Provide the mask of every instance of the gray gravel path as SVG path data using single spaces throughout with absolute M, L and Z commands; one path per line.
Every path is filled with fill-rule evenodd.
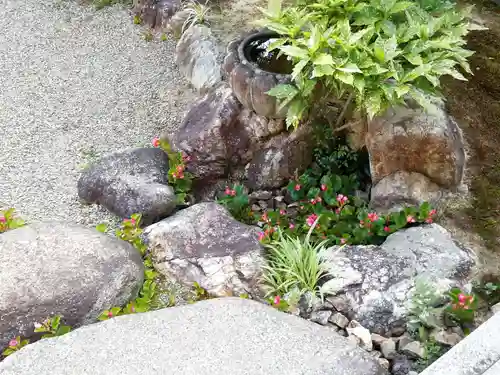
M 80 5 L 75 0 L 0 0 L 0 206 L 13 206 L 27 220 L 59 219 L 91 225 L 113 217 L 98 206 L 85 206 L 79 203 L 76 193 L 76 184 L 82 167 L 100 155 L 120 149 L 150 144 L 152 138 L 165 130 L 172 130 L 178 125 L 187 106 L 195 98 L 174 64 L 175 41 L 144 41 L 142 27 L 134 25 L 127 10 L 118 6 L 97 11 L 90 6 Z

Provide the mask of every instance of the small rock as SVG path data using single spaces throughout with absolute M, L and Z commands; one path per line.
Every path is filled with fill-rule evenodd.
M 372 341 L 375 346 L 376 347 L 380 347 L 380 345 L 385 341 L 389 339 L 385 337 L 375 333 L 372 333 L 371 336 Z
M 491 312 L 492 310 L 493 314 L 499 313 L 500 311 L 500 302 L 496 304 L 491 307 Z
M 329 319 L 330 322 L 336 325 L 341 328 L 345 328 L 349 323 L 349 320 L 345 316 L 340 313 L 336 312 L 338 313 L 334 313 Z
M 347 300 L 343 297 L 337 296 L 333 297 L 327 297 L 326 300 L 327 301 L 338 311 L 344 313 L 348 312 L 349 308 L 349 304 Z
M 275 196 L 274 199 L 276 202 L 281 203 L 286 203 L 284 202 L 285 198 L 283 195 L 277 195 L 279 196 Z
M 388 360 L 384 358 L 378 358 L 378 363 L 384 368 L 388 370 L 390 366 L 390 364 Z
M 397 337 L 403 335 L 406 331 L 406 323 L 403 322 L 402 324 L 394 326 L 390 329 L 390 336 L 394 336 Z
M 393 359 L 392 363 L 392 367 L 391 371 L 392 375 L 409 375 L 411 371 L 412 365 L 412 361 L 408 359 L 405 355 L 398 355 Z
M 396 347 L 396 343 L 391 339 L 387 339 L 380 344 L 380 349 L 384 357 L 388 359 L 393 359 L 396 355 L 397 354 Z
M 465 336 L 464 332 L 462 328 L 458 326 L 454 326 L 456 327 L 451 327 L 449 330 L 454 333 L 458 334 L 461 338 L 464 338 Z
M 323 325 L 327 325 L 329 319 L 332 314 L 332 311 L 326 310 L 322 310 L 320 311 L 316 311 L 312 312 L 310 320 L 319 324 Z
M 461 341 L 462 337 L 456 333 L 452 332 L 448 332 L 444 330 L 435 330 L 432 332 L 432 336 L 437 343 L 447 346 L 453 346 L 457 344 Z
M 408 343 L 402 347 L 401 348 L 401 352 L 413 358 L 420 359 L 418 358 L 423 358 L 425 355 L 425 350 L 421 343 L 417 341 L 413 341 L 409 343 Z
M 328 326 L 330 329 L 340 334 L 341 336 L 342 334 L 342 333 L 338 331 L 341 331 L 341 329 L 337 326 L 333 324 L 329 323 Z
M 383 355 L 382 354 L 380 351 L 374 350 L 371 353 L 370 351 L 370 355 L 375 358 L 379 358 Z
M 407 333 L 405 333 L 401 336 L 396 338 L 395 340 L 397 341 L 398 345 L 398 349 L 401 351 L 404 346 L 413 341 L 414 341 L 412 337 Z
M 346 330 L 350 336 L 353 335 L 360 339 L 360 347 L 368 351 L 373 350 L 373 344 L 371 339 L 371 335 L 369 330 L 360 325 L 357 321 L 354 320 L 349 323 L 349 325 Z
M 268 203 L 265 201 L 261 201 L 263 200 L 259 201 L 258 200 L 258 205 L 260 206 L 262 210 L 264 210 L 268 209 Z
M 257 201 L 260 200 L 268 200 L 272 198 L 272 193 L 271 191 L 263 190 L 257 190 L 259 191 L 255 191 L 250 194 L 249 195 L 249 199 L 253 199 Z
M 357 336 L 352 335 L 348 335 L 347 337 L 347 341 L 351 343 L 356 346 L 360 346 L 361 341 L 360 340 Z

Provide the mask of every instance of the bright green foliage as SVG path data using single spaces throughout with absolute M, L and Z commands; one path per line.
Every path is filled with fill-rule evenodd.
M 186 167 L 186 163 L 190 161 L 190 157 L 182 152 L 174 152 L 171 147 L 167 139 L 156 139 L 152 142 L 155 147 L 159 146 L 161 148 L 167 153 L 169 160 L 169 165 L 168 178 L 170 185 L 174 188 L 177 198 L 178 204 L 186 204 L 189 200 L 189 193 L 192 187 L 193 175 L 190 173 L 185 171 Z
M 28 339 L 23 339 L 19 336 L 18 336 L 11 340 L 10 341 L 8 346 L 2 353 L 2 355 L 6 357 L 7 356 L 19 350 L 30 343 Z
M 427 328 L 435 328 L 443 326 L 442 317 L 444 309 L 443 305 L 444 299 L 443 293 L 438 292 L 433 285 L 419 278 L 416 283 L 415 288 L 408 302 L 407 308 L 408 310 L 408 327 L 410 331 L 419 332 L 421 337 Z
M 440 76 L 450 75 L 457 79 L 466 80 L 457 67 L 471 74 L 467 59 L 473 53 L 463 48 L 466 42 L 464 36 L 473 28 L 469 21 L 470 8 L 462 9 L 448 8 L 432 14 L 422 9 L 417 2 L 390 0 L 304 0 L 282 11 L 279 6 L 270 6 L 268 10 L 262 10 L 265 17 L 259 24 L 283 36 L 269 46 L 269 50 L 278 49 L 294 61 L 293 73 L 294 85 L 280 85 L 267 93 L 281 99 L 284 105 L 288 104 L 287 124 L 297 126 L 300 120 L 311 111 L 315 105 L 324 106 L 323 100 L 333 97 L 342 98 L 346 94 L 353 94 L 359 110 L 370 119 L 390 106 L 403 103 L 410 97 L 425 108 L 439 92 Z
M 234 218 L 242 222 L 249 223 L 252 221 L 253 217 L 252 212 L 249 207 L 249 197 L 245 190 L 243 186 L 236 184 L 232 188 L 226 187 L 223 197 L 218 199 L 217 202 L 222 205 L 226 207 Z
M 142 232 L 141 223 L 141 214 L 133 214 L 130 219 L 123 220 L 122 225 L 115 232 L 117 237 L 132 244 L 140 253 L 143 258 L 145 269 L 145 280 L 139 292 L 139 297 L 132 301 L 123 307 L 114 307 L 105 311 L 99 316 L 99 320 L 105 320 L 117 316 L 140 312 L 146 312 L 150 310 L 155 303 L 157 294 L 156 292 L 157 286 L 156 279 L 158 275 L 154 269 L 150 255 L 147 252 L 147 247 L 143 242 L 141 236 Z M 100 224 L 95 228 L 102 232 L 106 232 L 107 228 L 105 224 Z
M 11 229 L 15 229 L 21 227 L 25 225 L 25 221 L 20 218 L 17 217 L 15 213 L 15 208 L 11 208 L 3 211 L 0 211 L 0 233 L 4 232 Z
M 496 303 L 500 302 L 500 283 L 488 282 L 483 284 L 479 283 L 474 285 L 474 290 L 487 302 L 489 306 L 495 305 Z
M 320 287 L 320 282 L 324 279 L 329 276 L 329 271 L 323 260 L 326 250 L 324 241 L 313 245 L 310 240 L 313 228 L 318 223 L 316 222 L 304 239 L 290 237 L 278 229 L 277 234 L 277 239 L 272 241 L 266 245 L 266 262 L 263 268 L 262 282 L 266 292 L 266 296 L 278 296 L 283 295 L 295 289 L 299 290 L 301 294 L 309 292 L 316 296 L 322 296 L 328 292 Z
M 189 28 L 197 24 L 203 24 L 207 23 L 207 18 L 209 13 L 211 9 L 210 7 L 204 4 L 198 2 L 194 0 L 189 0 L 184 3 L 183 10 L 187 13 L 187 17 L 183 24 L 181 31 L 183 33 Z
M 41 338 L 49 338 L 63 335 L 71 331 L 71 326 L 68 326 L 61 323 L 61 316 L 56 316 L 51 318 L 47 318 L 43 323 L 39 324 L 35 324 L 35 328 L 34 332 L 39 333 L 45 333 Z
M 188 301 L 190 303 L 194 303 L 198 301 L 214 298 L 209 292 L 199 285 L 199 283 L 195 282 L 193 284 L 193 288 L 191 294 L 191 295 Z

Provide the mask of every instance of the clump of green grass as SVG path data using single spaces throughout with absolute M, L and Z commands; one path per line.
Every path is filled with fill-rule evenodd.
M 187 0 L 183 6 L 183 10 L 187 12 L 187 17 L 182 27 L 182 34 L 188 29 L 193 26 L 197 24 L 207 24 L 207 17 L 211 9 L 209 6 L 199 3 L 193 0 Z

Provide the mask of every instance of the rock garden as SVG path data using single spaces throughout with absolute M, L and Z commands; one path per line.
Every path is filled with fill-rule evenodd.
M 474 79 L 467 60 L 474 53 L 465 47 L 468 32 L 480 35 L 485 28 L 467 5 L 446 2 L 358 0 L 268 1 L 254 18 L 234 32 L 230 43 L 220 37 L 213 5 L 196 2 L 181 3 L 174 0 L 134 0 L 130 18 L 155 37 L 169 34 L 178 39 L 175 61 L 197 96 L 176 128 L 156 135 L 149 147 L 129 148 L 100 157 L 83 171 L 74 186 L 82 203 L 101 206 L 120 219 L 121 224 L 105 223 L 92 227 L 61 221 L 25 222 L 12 207 L 0 213 L 0 374 L 69 373 L 52 367 L 47 358 L 64 361 L 81 374 L 137 373 L 128 360 L 137 351 L 152 362 L 152 373 L 214 373 L 214 369 L 242 373 L 417 375 L 500 309 L 500 284 L 496 276 L 482 277 L 483 258 L 474 246 L 460 242 L 447 227 L 444 212 L 467 195 L 467 145 L 460 125 L 446 108 L 439 82 L 445 75 L 457 80 Z M 275 359 L 266 355 L 281 346 L 291 359 Z M 97 352 L 94 364 L 84 360 L 90 347 Z M 205 359 L 204 352 L 224 355 Z M 183 367 L 188 358 L 193 372 Z M 116 360 L 105 356 L 116 351 Z

